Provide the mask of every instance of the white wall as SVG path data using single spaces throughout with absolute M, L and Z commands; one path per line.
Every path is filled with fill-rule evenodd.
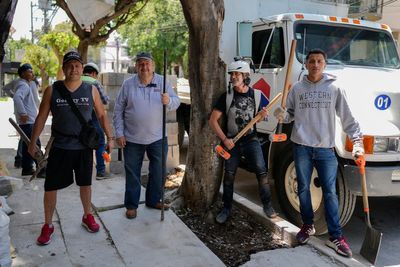
M 236 54 L 236 23 L 242 21 L 252 21 L 259 18 L 284 13 L 308 13 L 330 15 L 334 15 L 342 17 L 347 17 L 348 11 L 348 5 L 344 4 L 334 4 L 323 2 L 307 0 L 225 0 L 225 15 L 220 44 L 220 56 L 223 61 L 228 64 L 231 62 Z
M 399 35 L 400 31 L 400 19 L 399 21 L 400 13 L 400 2 L 397 1 L 388 5 L 383 7 L 382 18 L 382 19 L 376 22 L 381 23 L 383 23 L 389 25 L 394 34 L 395 38 L 396 39 L 398 43 L 400 43 L 400 39 Z

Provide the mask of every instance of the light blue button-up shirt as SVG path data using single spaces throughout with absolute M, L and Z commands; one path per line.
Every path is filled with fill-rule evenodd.
M 116 98 L 113 117 L 116 138 L 124 136 L 126 141 L 134 143 L 147 145 L 162 139 L 162 126 L 163 106 L 161 100 L 161 96 L 163 89 L 163 76 L 155 73 L 152 81 L 147 87 L 141 83 L 137 74 L 125 80 Z M 177 109 L 180 104 L 180 100 L 169 83 L 167 81 L 166 86 L 166 92 L 170 97 L 170 102 L 166 107 L 168 111 Z

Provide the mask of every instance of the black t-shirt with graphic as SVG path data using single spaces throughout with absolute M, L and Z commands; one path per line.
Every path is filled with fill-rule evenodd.
M 252 119 L 255 113 L 255 109 L 254 92 L 252 88 L 248 88 L 250 89 L 245 93 L 240 93 L 234 90 L 233 91 L 234 93 L 232 102 L 227 115 L 227 136 L 231 138 L 238 134 Z M 226 99 L 227 93 L 223 93 L 218 100 L 214 108 L 226 114 Z M 247 135 L 253 132 L 253 129 L 250 129 Z

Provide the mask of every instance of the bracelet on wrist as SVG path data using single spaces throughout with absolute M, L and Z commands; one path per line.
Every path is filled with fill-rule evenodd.
M 226 135 L 225 138 L 221 141 L 224 142 L 225 142 L 226 138 L 227 139 Z

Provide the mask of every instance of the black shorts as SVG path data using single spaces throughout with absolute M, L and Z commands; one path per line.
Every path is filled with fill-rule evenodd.
M 46 171 L 46 177 L 44 187 L 45 191 L 51 191 L 65 188 L 74 183 L 74 173 L 77 186 L 90 186 L 92 181 L 93 157 L 93 149 L 73 150 L 69 150 L 53 147 L 50 151 Z

